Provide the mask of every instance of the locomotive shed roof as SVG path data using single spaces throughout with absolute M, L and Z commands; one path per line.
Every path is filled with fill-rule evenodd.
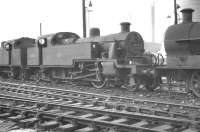
M 104 36 L 100 36 L 85 38 L 81 38 L 76 41 L 76 43 L 81 43 L 96 42 L 106 42 L 121 41 L 126 40 L 129 35 L 132 36 L 139 35 L 141 37 L 139 33 L 133 31 L 131 32 L 122 32 L 114 34 L 112 34 Z
M 188 23 L 173 25 L 168 28 L 165 35 L 165 41 L 176 41 L 178 43 L 186 42 L 190 41 L 195 42 L 200 42 L 200 22 L 191 22 L 193 23 Z

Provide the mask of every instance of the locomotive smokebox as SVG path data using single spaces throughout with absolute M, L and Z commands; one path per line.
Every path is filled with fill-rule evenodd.
M 120 22 L 121 28 L 121 32 L 130 32 L 130 25 L 132 25 L 128 22 L 122 22 L 121 24 Z
M 190 8 L 187 8 L 182 10 L 181 9 L 183 21 L 181 22 L 184 23 L 188 23 L 192 22 L 192 14 L 194 10 Z
M 90 37 L 93 37 L 100 36 L 100 29 L 98 28 L 91 28 L 90 31 Z

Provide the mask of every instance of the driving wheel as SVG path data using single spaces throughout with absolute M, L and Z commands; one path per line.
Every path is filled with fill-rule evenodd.
M 106 84 L 106 81 L 102 74 L 98 72 L 96 75 L 96 80 L 98 81 L 93 81 L 91 82 L 92 86 L 99 89 L 99 88 L 103 88 Z
M 95 81 L 91 81 L 92 86 L 99 89 L 99 88 L 103 88 L 106 84 L 106 80 L 102 73 L 102 71 L 100 67 L 98 65 L 96 69 L 96 75 L 95 73 L 96 77 L 96 80 Z

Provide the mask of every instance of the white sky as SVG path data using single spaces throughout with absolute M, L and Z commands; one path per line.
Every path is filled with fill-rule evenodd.
M 0 25 L 0 41 L 22 37 L 32 37 L 37 38 L 39 35 L 39 23 L 42 22 L 43 30 L 43 34 L 52 33 L 62 31 L 69 31 L 74 32 L 81 36 L 82 36 L 82 0 L 1 0 L 0 3 L 1 6 L 0 11 L 1 20 Z M 150 5 L 152 4 L 152 0 L 91 0 L 93 5 L 92 10 L 89 14 L 89 27 L 99 27 L 101 30 L 101 34 L 104 35 L 111 33 L 120 32 L 120 22 L 127 21 L 131 22 L 131 29 L 140 33 L 146 41 L 151 41 L 151 14 Z M 169 25 L 173 23 L 173 19 L 166 19 L 167 15 L 172 15 L 173 11 L 173 0 L 155 0 L 156 14 L 156 42 L 162 42 L 163 38 L 164 32 Z M 88 4 L 90 0 L 86 0 L 86 4 Z

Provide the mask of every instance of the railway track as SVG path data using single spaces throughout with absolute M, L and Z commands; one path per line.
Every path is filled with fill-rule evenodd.
M 1 87 L 0 88 L 1 94 L 7 94 L 9 93 L 13 95 L 14 94 L 17 96 L 22 96 L 26 97 L 50 99 L 61 99 L 59 100 L 71 99 L 75 100 L 79 102 L 83 101 L 87 101 L 93 103 L 97 103 L 105 105 L 103 106 L 108 106 L 118 110 L 126 110 L 132 112 L 138 112 L 140 113 L 161 116 L 179 118 L 183 119 L 187 119 L 196 121 L 200 121 L 200 108 L 199 106 L 191 105 L 180 104 L 165 102 L 156 101 L 144 99 L 137 99 L 114 96 L 111 96 L 99 94 L 90 93 L 77 91 L 60 89 L 56 88 L 42 87 L 34 85 L 30 85 L 14 83 L 0 82 Z
M 172 102 L 177 104 L 194 105 L 199 105 L 200 107 L 200 99 L 195 97 L 192 93 L 188 92 L 183 92 L 183 88 L 185 90 L 182 85 L 174 85 L 172 89 L 170 91 L 167 85 L 163 85 L 159 88 L 154 91 L 155 92 L 150 92 L 143 89 L 140 89 L 136 91 L 135 90 L 134 88 L 127 88 L 125 87 L 121 88 L 112 86 L 108 86 L 105 88 L 100 89 L 96 89 L 92 87 L 88 86 L 88 84 L 83 84 L 80 82 L 82 84 L 69 82 L 67 83 L 57 83 L 52 85 L 51 83 L 43 82 L 37 83 L 30 81 L 23 82 L 18 80 L 10 80 L 10 82 L 22 83 L 26 83 L 27 84 L 40 86 L 49 87 L 55 87 L 61 89 L 66 89 L 70 90 L 87 92 L 99 94 L 103 94 L 111 96 L 117 96 L 129 98 L 133 98 L 138 99 L 138 98 L 142 99 L 159 101 L 164 102 L 169 101 L 167 102 Z
M 18 102 L 21 102 L 21 105 L 27 104 L 31 104 L 34 106 L 40 106 L 45 104 L 49 107 L 50 106 L 57 111 L 60 111 L 56 108 L 59 108 L 65 103 L 65 108 L 78 110 L 87 111 L 84 115 L 88 115 L 86 113 L 98 115 L 95 112 L 99 113 L 99 111 L 106 110 L 101 116 L 110 115 L 106 112 L 112 112 L 114 111 L 118 113 L 113 116 L 120 121 L 128 121 L 132 119 L 126 119 L 132 116 L 128 114 L 134 114 L 133 120 L 139 119 L 141 120 L 139 122 L 149 121 L 143 126 L 149 126 L 149 122 L 154 123 L 152 124 L 157 124 L 152 130 L 148 128 L 144 127 L 146 129 L 132 128 L 130 129 L 137 130 L 147 131 L 151 131 L 155 129 L 161 131 L 165 131 L 171 129 L 170 131 L 174 131 L 178 128 L 179 131 L 187 129 L 191 131 L 191 125 L 193 128 L 194 124 L 198 126 L 199 116 L 194 116 L 192 117 L 189 115 L 181 113 L 174 113 L 167 110 L 155 109 L 149 109 L 150 104 L 158 107 L 164 106 L 171 107 L 176 107 L 182 109 L 195 110 L 199 110 L 199 107 L 195 106 L 192 106 L 169 103 L 152 101 L 146 100 L 139 100 L 129 98 L 117 97 L 111 97 L 109 96 L 90 93 L 80 92 L 70 90 L 66 90 L 46 87 L 41 87 L 33 85 L 20 84 L 14 83 L 1 82 L 1 88 L 0 86 L 1 94 L 1 99 L 5 100 L 0 103 L 5 104 L 6 100 L 10 100 L 15 103 L 7 103 L 8 105 L 2 105 L 2 109 L 8 109 L 5 111 L 12 111 L 14 104 L 18 104 Z M 26 110 L 18 109 L 16 110 L 21 111 L 17 113 L 22 113 L 22 111 L 28 111 Z M 89 109 L 89 111 L 84 109 L 86 105 Z M 112 126 L 118 128 L 125 128 L 120 126 Z M 138 104 L 144 105 L 146 107 L 139 106 Z M 186 127 L 180 129 L 181 125 Z M 99 110 L 94 112 L 96 108 Z M 35 115 L 36 111 L 33 112 Z M 117 114 L 119 117 L 116 118 Z M 159 124 L 163 121 L 164 123 Z M 178 125 L 173 126 L 178 123 Z M 103 129 L 108 129 L 107 127 Z
M 5 118 L 18 123 L 22 127 L 29 127 L 33 126 L 41 130 L 51 130 L 68 131 L 73 130 L 79 132 L 104 131 L 127 132 L 131 131 L 144 132 L 197 132 L 199 122 L 185 119 L 181 119 L 169 117 L 158 116 L 138 113 L 139 112 L 129 112 L 125 110 L 118 110 L 108 107 L 97 104 L 92 104 L 86 101 L 80 103 L 73 100 L 66 100 L 66 101 L 55 99 L 47 100 L 49 99 L 33 98 L 22 97 L 11 95 L 1 95 L 0 100 L 0 107 L 1 109 L 0 118 Z

